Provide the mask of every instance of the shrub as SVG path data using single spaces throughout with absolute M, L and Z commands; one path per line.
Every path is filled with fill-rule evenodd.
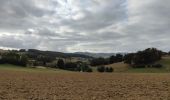
M 131 67 L 136 68 L 145 68 L 145 65 L 134 65 Z
M 152 65 L 147 65 L 148 68 L 152 67 Z
M 114 71 L 112 67 L 110 67 L 109 70 L 109 72 L 113 72 Z
M 79 72 L 81 71 L 81 67 L 78 66 L 76 69 L 76 71 L 80 71 Z
M 65 68 L 63 69 L 74 71 L 78 70 L 77 69 L 77 64 L 72 62 L 67 63 L 65 64 Z
M 105 70 L 105 72 L 109 72 L 109 67 L 106 67 Z
M 88 72 L 93 72 L 92 68 L 89 68 L 85 71 Z
M 104 58 L 95 58 L 91 60 L 90 63 L 91 66 L 97 66 L 104 65 L 109 63 L 109 60 Z
M 151 66 L 154 68 L 160 68 L 164 67 L 160 64 L 155 64 Z
M 105 67 L 103 66 L 99 66 L 101 67 L 97 67 L 97 71 L 100 72 L 104 72 L 105 71 Z
M 113 72 L 113 68 L 111 67 L 106 67 L 105 70 L 105 72 Z
M 64 63 L 63 59 L 59 59 L 57 65 L 58 68 L 63 69 L 64 69 L 65 64 Z

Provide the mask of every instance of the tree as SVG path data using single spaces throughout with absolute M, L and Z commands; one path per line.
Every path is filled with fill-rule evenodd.
M 116 56 L 114 55 L 110 57 L 109 60 L 110 64 L 112 64 L 116 62 Z
M 108 60 L 104 58 L 95 58 L 93 59 L 92 59 L 90 63 L 91 63 L 91 66 L 95 66 L 108 64 Z
M 24 49 L 20 49 L 19 52 L 26 52 L 26 50 Z
M 63 69 L 74 71 L 76 71 L 78 66 L 77 67 L 77 63 L 69 62 L 65 64 L 65 68 Z
M 2 56 L 0 60 L 0 63 L 6 63 L 16 65 L 22 66 L 26 66 L 28 61 L 28 57 L 24 54 L 19 54 L 15 52 L 11 51 L 13 52 L 9 52 L 2 54 L 4 55 L 0 55 Z
M 105 72 L 113 72 L 113 68 L 111 67 L 106 67 L 105 70 Z
M 123 55 L 121 54 L 116 54 L 116 62 L 122 62 L 123 60 Z
M 104 72 L 105 71 L 105 67 L 103 66 L 99 66 L 101 67 L 97 67 L 97 71 L 100 72 Z
M 34 58 L 38 61 L 43 62 L 43 65 L 46 66 L 46 63 L 51 62 L 55 59 L 54 58 L 47 55 L 40 55 L 36 58 Z
M 105 69 L 105 72 L 109 72 L 109 68 L 107 66 Z
M 57 64 L 58 68 L 63 69 L 64 69 L 65 65 L 63 59 L 59 59 Z
M 136 53 L 133 60 L 134 64 L 138 65 L 139 64 L 145 64 L 143 65 L 151 64 L 161 59 L 162 54 L 161 51 L 158 50 L 154 48 L 149 48 L 143 51 L 140 51 Z
M 123 55 L 121 54 L 117 54 L 112 56 L 109 58 L 110 65 L 111 64 L 119 62 L 122 62 L 123 60 Z
M 109 69 L 109 72 L 113 72 L 114 70 L 111 66 Z
M 25 66 L 27 66 L 28 61 L 28 57 L 25 55 L 21 55 L 20 58 L 20 65 Z
M 133 58 L 135 54 L 133 53 L 128 53 L 130 54 L 126 54 L 124 57 L 124 63 L 131 64 L 133 63 Z
M 162 68 L 164 66 L 160 64 L 155 64 L 151 66 L 154 68 Z
M 89 68 L 85 71 L 88 72 L 93 72 L 92 68 Z
M 142 51 L 139 51 L 136 53 L 125 55 L 124 60 L 124 62 L 130 64 L 136 68 L 142 68 L 146 66 L 146 65 L 150 65 L 155 63 L 155 62 L 160 60 L 162 56 L 162 51 L 158 50 L 155 48 L 149 48 Z

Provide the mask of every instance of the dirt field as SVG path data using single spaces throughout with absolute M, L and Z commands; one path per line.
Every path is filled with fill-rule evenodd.
M 0 100 L 48 100 L 103 100 L 170 100 L 170 74 L 131 74 L 125 73 L 127 74 L 123 74 L 116 73 L 118 74 L 96 73 L 55 73 L 51 74 L 47 73 L 36 73 L 26 72 L 6 71 L 0 71 Z

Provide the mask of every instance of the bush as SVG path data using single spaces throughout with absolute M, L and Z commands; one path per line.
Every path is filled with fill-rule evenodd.
M 102 65 L 109 64 L 109 60 L 104 58 L 95 58 L 91 60 L 90 63 L 91 66 L 98 66 Z
M 112 67 L 110 67 L 108 72 L 113 72 L 114 71 Z
M 77 67 L 76 70 L 77 71 L 81 72 L 79 71 L 81 71 L 81 67 Z
M 105 71 L 105 67 L 103 66 L 99 66 L 101 67 L 97 67 L 97 71 L 100 72 L 104 72 Z
M 164 67 L 160 64 L 155 64 L 151 66 L 154 68 L 160 68 Z
M 57 63 L 57 67 L 61 69 L 64 69 L 65 65 L 64 61 L 62 60 L 64 59 L 59 59 Z
M 134 65 L 131 67 L 136 68 L 145 68 L 145 65 Z
M 111 67 L 106 67 L 105 70 L 105 72 L 113 72 L 113 68 Z
M 72 71 L 76 71 L 77 69 L 77 64 L 72 62 L 69 62 L 65 64 L 65 68 L 64 69 Z
M 94 71 L 90 68 L 89 68 L 85 71 L 88 72 L 92 72 Z
M 109 68 L 107 66 L 105 69 L 105 72 L 109 72 Z
M 148 68 L 152 67 L 152 65 L 147 65 Z

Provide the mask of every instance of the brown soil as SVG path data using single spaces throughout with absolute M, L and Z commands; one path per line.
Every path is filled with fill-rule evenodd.
M 54 74 L 44 73 L 33 73 L 25 72 L 5 71 L 0 71 L 0 100 L 56 100 L 170 100 L 170 74 L 127 74 L 129 73 L 124 74 L 118 73 L 114 74 L 100 73 L 58 73 Z

